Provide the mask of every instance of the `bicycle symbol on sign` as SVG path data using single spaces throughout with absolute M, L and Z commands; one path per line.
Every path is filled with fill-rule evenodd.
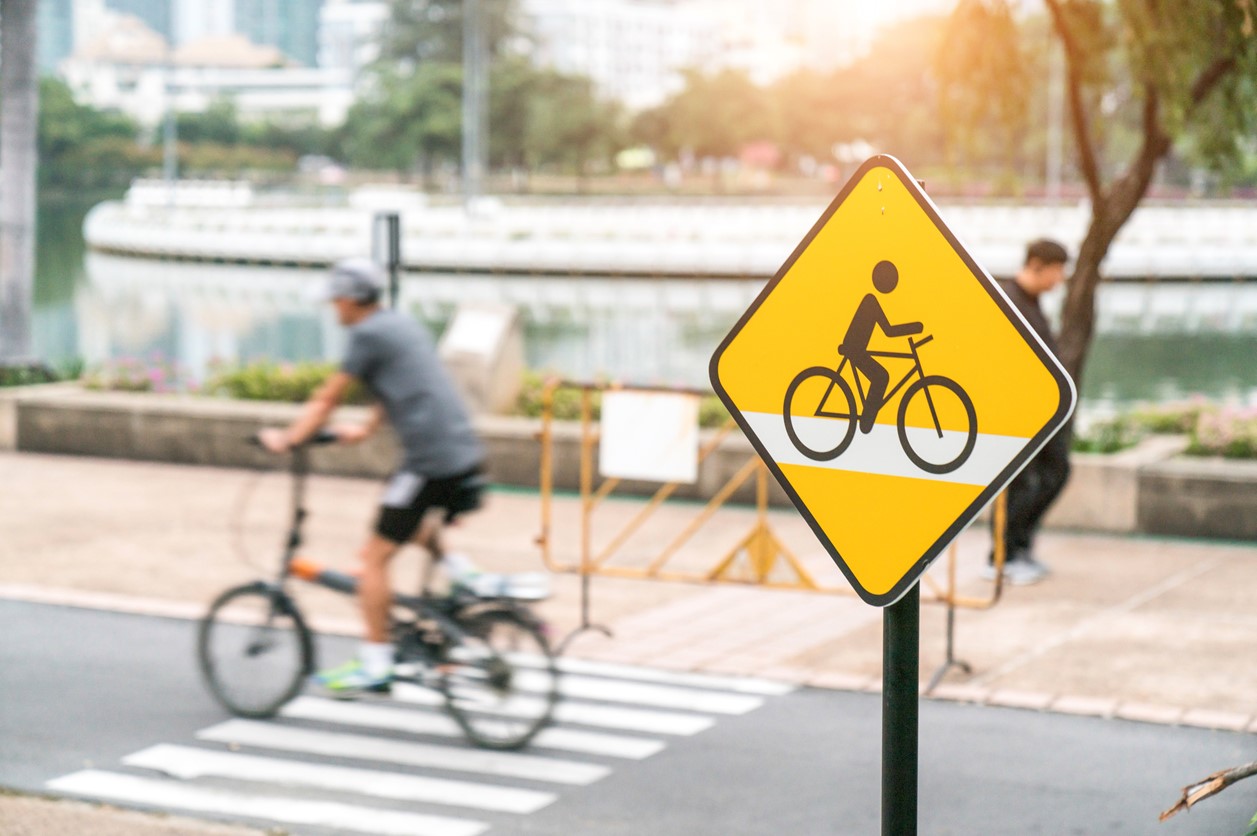
M 787 388 L 784 401 L 785 430 L 796 450 L 814 461 L 833 461 L 851 445 L 857 426 L 866 434 L 872 431 L 880 409 L 905 387 L 896 421 L 900 446 L 915 466 L 931 474 L 945 474 L 960 468 L 973 452 L 977 436 L 977 416 L 970 397 L 960 385 L 946 376 L 924 374 L 918 349 L 933 340 L 933 335 L 912 339 L 924 329 L 919 321 L 892 326 L 874 293 L 864 296 L 838 349 L 843 359 L 836 369 L 817 365 L 798 372 Z M 874 288 L 884 295 L 892 292 L 898 283 L 898 270 L 892 262 L 880 261 L 871 272 Z M 908 352 L 869 350 L 868 345 L 876 327 L 890 338 L 908 337 Z M 912 360 L 912 368 L 887 392 L 890 375 L 877 358 Z M 856 392 L 842 375 L 849 365 Z M 862 376 L 868 383 L 867 392 L 861 381 Z

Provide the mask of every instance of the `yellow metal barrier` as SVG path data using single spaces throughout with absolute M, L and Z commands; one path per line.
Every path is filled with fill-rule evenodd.
M 768 516 L 768 469 L 755 454 L 711 497 L 686 528 L 645 565 L 629 566 L 608 564 L 624 545 L 681 486 L 676 482 L 663 483 L 638 512 L 596 554 L 593 545 L 593 519 L 595 510 L 623 481 L 613 476 L 594 486 L 594 451 L 600 436 L 593 419 L 593 394 L 613 389 L 705 395 L 699 390 L 620 385 L 552 379 L 543 387 L 540 468 L 541 530 L 536 540 L 548 570 L 582 575 L 582 625 L 564 644 L 584 629 L 608 630 L 589 622 L 589 580 L 593 576 L 700 583 L 734 583 L 828 594 L 855 596 L 851 587 L 820 584 L 773 532 Z M 580 390 L 579 492 L 580 496 L 579 561 L 564 564 L 554 557 L 552 545 L 554 478 L 554 394 L 561 388 Z M 676 555 L 752 475 L 756 479 L 755 524 L 736 546 L 709 568 L 696 571 L 668 567 Z M 970 668 L 953 656 L 954 612 L 956 608 L 989 609 L 1001 600 L 1004 553 L 1003 534 L 1006 518 L 1006 496 L 1002 493 L 994 504 L 995 581 L 989 596 L 960 596 L 956 586 L 957 546 L 948 549 L 945 587 L 931 574 L 922 575 L 924 601 L 948 606 L 947 657 L 943 667 L 934 676 L 928 688 L 933 688 L 950 667 Z M 714 453 L 736 426 L 731 418 L 699 449 L 699 464 Z M 774 580 L 774 575 L 783 564 L 793 574 L 793 581 Z

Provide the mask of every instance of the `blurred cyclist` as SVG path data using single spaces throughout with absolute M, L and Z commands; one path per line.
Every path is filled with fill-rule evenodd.
M 402 545 L 413 539 L 428 548 L 452 579 L 467 578 L 476 572 L 465 556 L 442 553 L 437 526 L 423 526 L 425 514 L 436 507 L 444 510 L 446 520 L 480 505 L 484 451 L 455 386 L 440 363 L 433 338 L 423 325 L 380 304 L 386 274 L 371 259 L 355 258 L 338 262 L 330 272 L 323 298 L 335 307 L 340 324 L 349 330 L 349 346 L 340 368 L 309 398 L 301 415 L 286 428 L 269 428 L 258 434 L 264 447 L 280 454 L 308 440 L 324 426 L 355 380 L 361 382 L 377 400 L 369 419 L 362 425 L 336 425 L 330 428 L 341 443 L 358 443 L 370 436 L 387 419 L 394 428 L 403 449 L 403 459 L 385 487 L 374 529 L 360 549 L 361 577 L 358 593 L 365 625 L 365 638 L 354 661 L 315 675 L 315 681 L 334 694 L 346 696 L 361 692 L 390 691 L 394 650 L 389 638 L 389 563 Z

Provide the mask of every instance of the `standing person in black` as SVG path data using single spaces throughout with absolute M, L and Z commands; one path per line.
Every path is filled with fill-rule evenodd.
M 1065 486 L 1070 471 L 1069 456 L 1073 423 L 1067 423 L 1039 452 L 1009 485 L 1005 537 L 1004 579 L 1013 585 L 1029 585 L 1043 580 L 1051 571 L 1033 553 L 1033 540 L 1041 519 Z M 999 281 L 1003 290 L 1054 355 L 1059 353 L 1056 341 L 1040 305 L 1041 295 L 1057 287 L 1064 279 L 1068 253 L 1059 242 L 1041 238 L 1028 244 L 1023 267 L 1013 279 Z M 993 553 L 984 574 L 987 579 L 994 580 Z

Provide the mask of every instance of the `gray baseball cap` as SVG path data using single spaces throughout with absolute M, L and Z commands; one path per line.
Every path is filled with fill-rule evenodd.
M 317 297 L 323 302 L 338 298 L 342 298 L 361 303 L 369 303 L 378 300 L 387 283 L 387 278 L 382 268 L 371 259 L 364 257 L 354 257 L 341 260 L 334 264 L 330 271 L 326 284 Z

